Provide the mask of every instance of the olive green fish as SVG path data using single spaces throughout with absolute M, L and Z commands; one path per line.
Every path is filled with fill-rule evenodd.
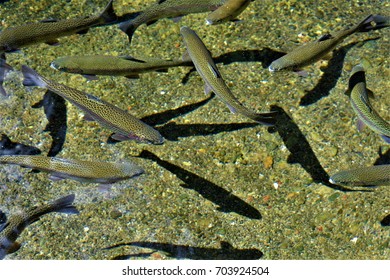
M 20 248 L 20 244 L 16 242 L 17 239 L 25 228 L 33 223 L 37 221 L 44 215 L 54 212 L 70 214 L 78 214 L 79 212 L 73 204 L 75 197 L 74 193 L 73 194 L 60 198 L 54 201 L 40 206 L 36 206 L 23 212 L 12 215 L 3 225 L 0 225 L 0 259 L 4 259 L 7 254 L 13 253 Z
M 225 3 L 214 11 L 209 14 L 206 19 L 206 23 L 211 25 L 220 23 L 236 19 L 238 15 L 242 13 L 253 0 L 227 0 Z
M 51 19 L 36 23 L 25 24 L 25 25 L 6 28 L 0 34 L 0 52 L 12 52 L 24 47 L 43 42 L 50 44 L 54 44 L 58 43 L 57 38 L 70 35 L 77 33 L 82 34 L 87 32 L 89 28 L 110 23 L 116 21 L 117 17 L 113 9 L 112 0 L 111 0 L 103 12 L 99 15 L 80 18 L 57 20 Z
M 366 86 L 365 72 L 363 67 L 360 64 L 355 66 L 352 70 L 351 75 L 349 80 L 349 84 L 347 92 L 349 92 L 351 105 L 354 111 L 358 117 L 358 129 L 360 130 L 364 124 L 377 133 L 388 143 L 390 143 L 390 124 L 380 117 L 378 113 L 373 109 L 368 97 L 368 90 Z
M 374 165 L 376 166 L 365 167 L 346 170 L 341 171 L 337 173 L 330 177 L 329 181 L 334 184 L 364 186 L 371 186 L 390 185 L 390 165 Z
M 103 126 L 113 131 L 114 133 L 111 137 L 116 140 L 120 141 L 129 140 L 136 140 L 140 142 L 155 144 L 163 144 L 164 139 L 158 131 L 138 119 L 127 112 L 109 103 L 94 96 L 77 90 L 40 76 L 36 71 L 24 65 L 22 67 L 22 71 L 24 78 L 23 84 L 26 86 L 37 86 L 49 89 L 51 91 L 63 97 L 82 110 L 86 113 L 85 116 L 87 120 L 94 120 L 98 122 Z
M 83 182 L 106 184 L 114 183 L 118 181 L 128 179 L 140 175 L 145 172 L 142 168 L 131 162 L 121 163 L 91 161 L 87 161 L 70 159 L 66 159 L 36 155 L 13 155 L 11 156 L 0 156 L 0 163 L 5 164 L 12 164 L 50 173 L 50 178 L 54 180 L 66 179 L 70 179 Z
M 180 60 L 145 59 L 137 59 L 129 56 L 121 57 L 101 55 L 89 55 L 87 56 L 67 56 L 56 59 L 51 63 L 51 67 L 58 70 L 70 73 L 82 74 L 88 78 L 98 75 L 120 76 L 124 76 L 128 78 L 138 78 L 140 73 L 152 71 L 166 71 L 169 67 L 190 66 L 194 66 L 191 60 L 184 61 Z
M 373 29 L 374 15 L 370 15 L 358 24 L 351 28 L 348 28 L 338 32 L 333 35 L 329 34 L 326 34 L 320 37 L 318 40 L 307 43 L 298 47 L 289 53 L 272 62 L 269 67 L 269 71 L 290 70 L 298 70 L 303 67 L 311 64 L 321 59 L 328 53 L 334 49 L 340 42 L 348 36 L 356 32 L 366 32 Z
M 158 0 L 157 3 L 150 5 L 135 18 L 129 21 L 124 22 L 119 25 L 120 29 L 127 34 L 131 44 L 132 37 L 135 31 L 140 25 L 145 24 L 149 25 L 155 22 L 160 19 L 167 18 L 177 18 L 188 14 L 195 13 L 201 13 L 211 11 L 213 11 L 226 2 L 226 0 Z
M 181 28 L 181 34 L 183 37 L 187 50 L 188 54 L 191 58 L 197 71 L 205 82 L 205 92 L 208 93 L 212 91 L 221 98 L 223 102 L 227 105 L 232 113 L 239 113 L 261 124 L 270 126 L 275 124 L 274 115 L 275 117 L 276 112 L 256 113 L 243 106 L 234 96 L 223 80 L 220 73 L 215 64 L 210 53 L 202 41 L 193 30 L 185 26 Z

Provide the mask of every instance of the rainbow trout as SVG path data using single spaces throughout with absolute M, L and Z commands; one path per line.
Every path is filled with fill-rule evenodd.
M 206 19 L 206 23 L 211 25 L 220 23 L 236 19 L 238 15 L 242 13 L 250 3 L 251 2 L 255 0 L 227 0 L 225 3 L 214 11 L 209 14 Z
M 87 161 L 70 159 L 66 159 L 36 155 L 15 155 L 13 156 L 0 156 L 0 163 L 5 164 L 12 164 L 50 173 L 51 180 L 70 179 L 82 182 L 109 184 L 141 175 L 145 170 L 131 162 L 119 163 L 93 161 Z
M 390 165 L 374 165 L 376 166 L 365 167 L 346 170 L 341 171 L 337 173 L 330 177 L 329 181 L 333 184 L 349 185 L 366 186 L 390 185 Z
M 60 198 L 54 201 L 40 206 L 36 206 L 21 213 L 14 214 L 2 225 L 0 225 L 0 259 L 4 259 L 7 254 L 11 254 L 18 250 L 22 246 L 16 242 L 17 239 L 25 228 L 35 222 L 39 220 L 43 215 L 48 214 L 54 212 L 70 214 L 78 214 L 79 212 L 73 204 L 75 197 L 74 193 L 73 194 Z
M 57 38 L 70 35 L 77 33 L 82 34 L 87 32 L 90 27 L 93 27 L 108 24 L 116 21 L 117 17 L 113 9 L 112 0 L 108 4 L 103 12 L 99 15 L 80 18 L 57 20 L 52 19 L 46 20 L 36 23 L 32 23 L 20 26 L 10 27 L 3 30 L 0 34 L 0 52 L 12 52 L 24 47 L 43 42 L 50 44 L 54 44 L 58 43 Z
M 152 71 L 166 71 L 169 67 L 190 66 L 194 66 L 191 60 L 184 61 L 182 60 L 142 59 L 137 59 L 129 56 L 121 57 L 101 55 L 89 55 L 87 56 L 67 56 L 56 59 L 51 63 L 51 67 L 60 71 L 85 75 L 87 78 L 92 76 L 99 75 L 122 76 L 129 78 L 138 78 L 140 73 Z
M 222 5 L 227 0 L 158 0 L 157 3 L 150 5 L 135 18 L 129 21 L 124 22 L 119 25 L 120 29 L 128 35 L 129 41 L 131 44 L 132 37 L 135 31 L 140 25 L 145 24 L 149 25 L 155 22 L 160 19 L 167 18 L 177 18 L 188 14 L 195 13 L 201 13 L 211 11 L 213 11 Z
M 363 125 L 364 124 L 377 133 L 386 141 L 384 142 L 390 143 L 390 124 L 380 117 L 378 113 L 373 109 L 368 97 L 368 90 L 366 86 L 365 72 L 363 67 L 360 64 L 355 66 L 352 70 L 351 75 L 349 80 L 349 84 L 347 92 L 349 92 L 351 105 L 355 113 L 358 117 L 358 129 L 360 130 Z
M 274 112 L 260 113 L 256 113 L 243 106 L 235 97 L 225 83 L 220 73 L 215 64 L 209 51 L 201 40 L 194 31 L 185 26 L 181 28 L 181 34 L 183 37 L 187 50 L 187 51 L 193 62 L 197 71 L 205 82 L 205 92 L 208 93 L 212 91 L 221 98 L 223 102 L 227 105 L 232 113 L 239 113 L 261 124 L 270 126 L 274 125 L 275 121 L 274 117 L 276 113 Z
M 125 111 L 109 103 L 94 96 L 77 90 L 40 76 L 36 71 L 24 65 L 23 64 L 22 71 L 24 78 L 23 85 L 28 86 L 37 86 L 46 88 L 66 99 L 77 107 L 85 112 L 85 116 L 87 120 L 94 120 L 98 122 L 103 126 L 113 131 L 114 133 L 111 137 L 116 140 L 120 141 L 129 140 L 136 140 L 140 142 L 155 144 L 163 144 L 164 139 L 158 131 Z
M 272 72 L 282 70 L 298 70 L 305 66 L 309 65 L 319 60 L 332 50 L 344 39 L 348 36 L 356 32 L 366 32 L 374 29 L 372 24 L 374 21 L 374 15 L 370 15 L 362 21 L 353 27 L 345 29 L 334 34 L 335 35 L 327 34 L 321 36 L 318 40 L 307 43 L 298 47 L 289 53 L 272 62 L 268 70 Z

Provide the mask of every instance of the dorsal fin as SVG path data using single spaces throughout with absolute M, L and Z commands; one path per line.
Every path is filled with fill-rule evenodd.
M 332 38 L 332 35 L 328 33 L 329 34 L 325 34 L 321 36 L 318 40 L 318 42 L 324 41 Z

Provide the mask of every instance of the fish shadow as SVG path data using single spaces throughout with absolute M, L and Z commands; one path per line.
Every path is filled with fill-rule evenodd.
M 235 62 L 261 62 L 263 68 L 268 68 L 271 63 L 275 60 L 281 57 L 287 53 L 273 50 L 266 47 L 260 50 L 237 50 L 232 52 L 226 53 L 216 57 L 213 57 L 214 63 L 219 64 L 228 65 Z M 191 68 L 187 73 L 182 80 L 182 85 L 187 83 L 192 72 L 196 72 L 195 68 Z
M 33 146 L 22 144 L 23 143 L 13 142 L 6 134 L 2 134 L 1 136 L 0 143 L 0 156 L 7 155 L 36 155 L 41 154 L 41 150 Z
M 262 217 L 259 211 L 238 197 L 219 186 L 195 174 L 167 161 L 161 159 L 151 152 L 144 149 L 138 156 L 138 157 L 154 161 L 160 166 L 171 172 L 184 182 L 181 186 L 187 189 L 191 189 L 199 193 L 204 198 L 218 205 L 217 210 L 226 213 L 233 212 L 251 219 L 261 219 Z
M 329 176 L 323 168 L 313 151 L 308 141 L 290 116 L 281 108 L 275 105 L 272 105 L 270 110 L 278 112 L 278 117 L 275 126 L 268 128 L 268 132 L 273 133 L 277 132 L 279 134 L 290 153 L 287 160 L 288 164 L 300 164 L 312 178 L 315 183 L 320 183 L 334 189 L 346 192 L 349 191 L 358 191 L 356 190 L 352 190 L 329 182 Z
M 32 108 L 39 108 L 43 107 L 48 123 L 43 131 L 48 131 L 52 139 L 52 143 L 49 151 L 47 156 L 52 157 L 56 156 L 62 149 L 65 142 L 66 135 L 67 129 L 67 110 L 64 98 L 54 93 L 47 89 L 42 100 L 33 105 L 32 104 Z
M 386 153 L 382 153 L 382 149 L 380 147 L 378 153 L 379 157 L 375 160 L 374 165 L 379 165 L 390 164 L 390 149 L 388 149 Z
M 300 99 L 300 106 L 308 106 L 312 104 L 329 95 L 331 90 L 336 86 L 338 80 L 341 76 L 345 58 L 348 51 L 357 44 L 363 44 L 368 41 L 371 41 L 379 39 L 379 37 L 357 42 L 353 42 L 334 51 L 332 58 L 329 61 L 327 66 L 322 68 L 321 69 L 323 73 L 319 81 L 313 89 L 304 91 L 307 93 Z
M 227 242 L 221 241 L 221 249 L 199 247 L 184 245 L 177 245 L 168 243 L 150 242 L 133 242 L 123 243 L 111 246 L 104 249 L 111 249 L 123 246 L 134 246 L 152 249 L 165 252 L 168 257 L 179 259 L 208 260 L 254 260 L 259 259 L 264 255 L 261 251 L 257 249 L 237 249 Z M 118 260 L 128 259 L 134 255 L 120 255 L 113 258 L 113 259 Z

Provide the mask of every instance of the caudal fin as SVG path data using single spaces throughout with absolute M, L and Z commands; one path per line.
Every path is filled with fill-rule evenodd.
M 356 32 L 367 32 L 372 30 L 376 30 L 388 27 L 390 26 L 390 17 L 376 14 L 374 15 L 370 15 L 361 22 L 358 26 Z
M 132 38 L 133 35 L 137 27 L 137 26 L 134 25 L 132 20 L 128 20 L 130 21 L 123 22 L 119 24 L 119 28 L 125 33 L 127 34 L 129 41 L 130 45 L 131 44 Z
M 75 206 L 71 204 L 73 204 L 75 198 L 75 194 L 70 194 L 70 195 L 63 197 L 60 198 L 56 200 L 52 203 L 53 207 L 53 211 L 56 212 L 71 214 L 78 214 L 79 212 Z
M 47 85 L 41 78 L 39 74 L 36 71 L 29 67 L 25 65 L 22 65 L 22 73 L 24 77 L 23 84 L 25 86 L 31 86 L 46 87 Z

